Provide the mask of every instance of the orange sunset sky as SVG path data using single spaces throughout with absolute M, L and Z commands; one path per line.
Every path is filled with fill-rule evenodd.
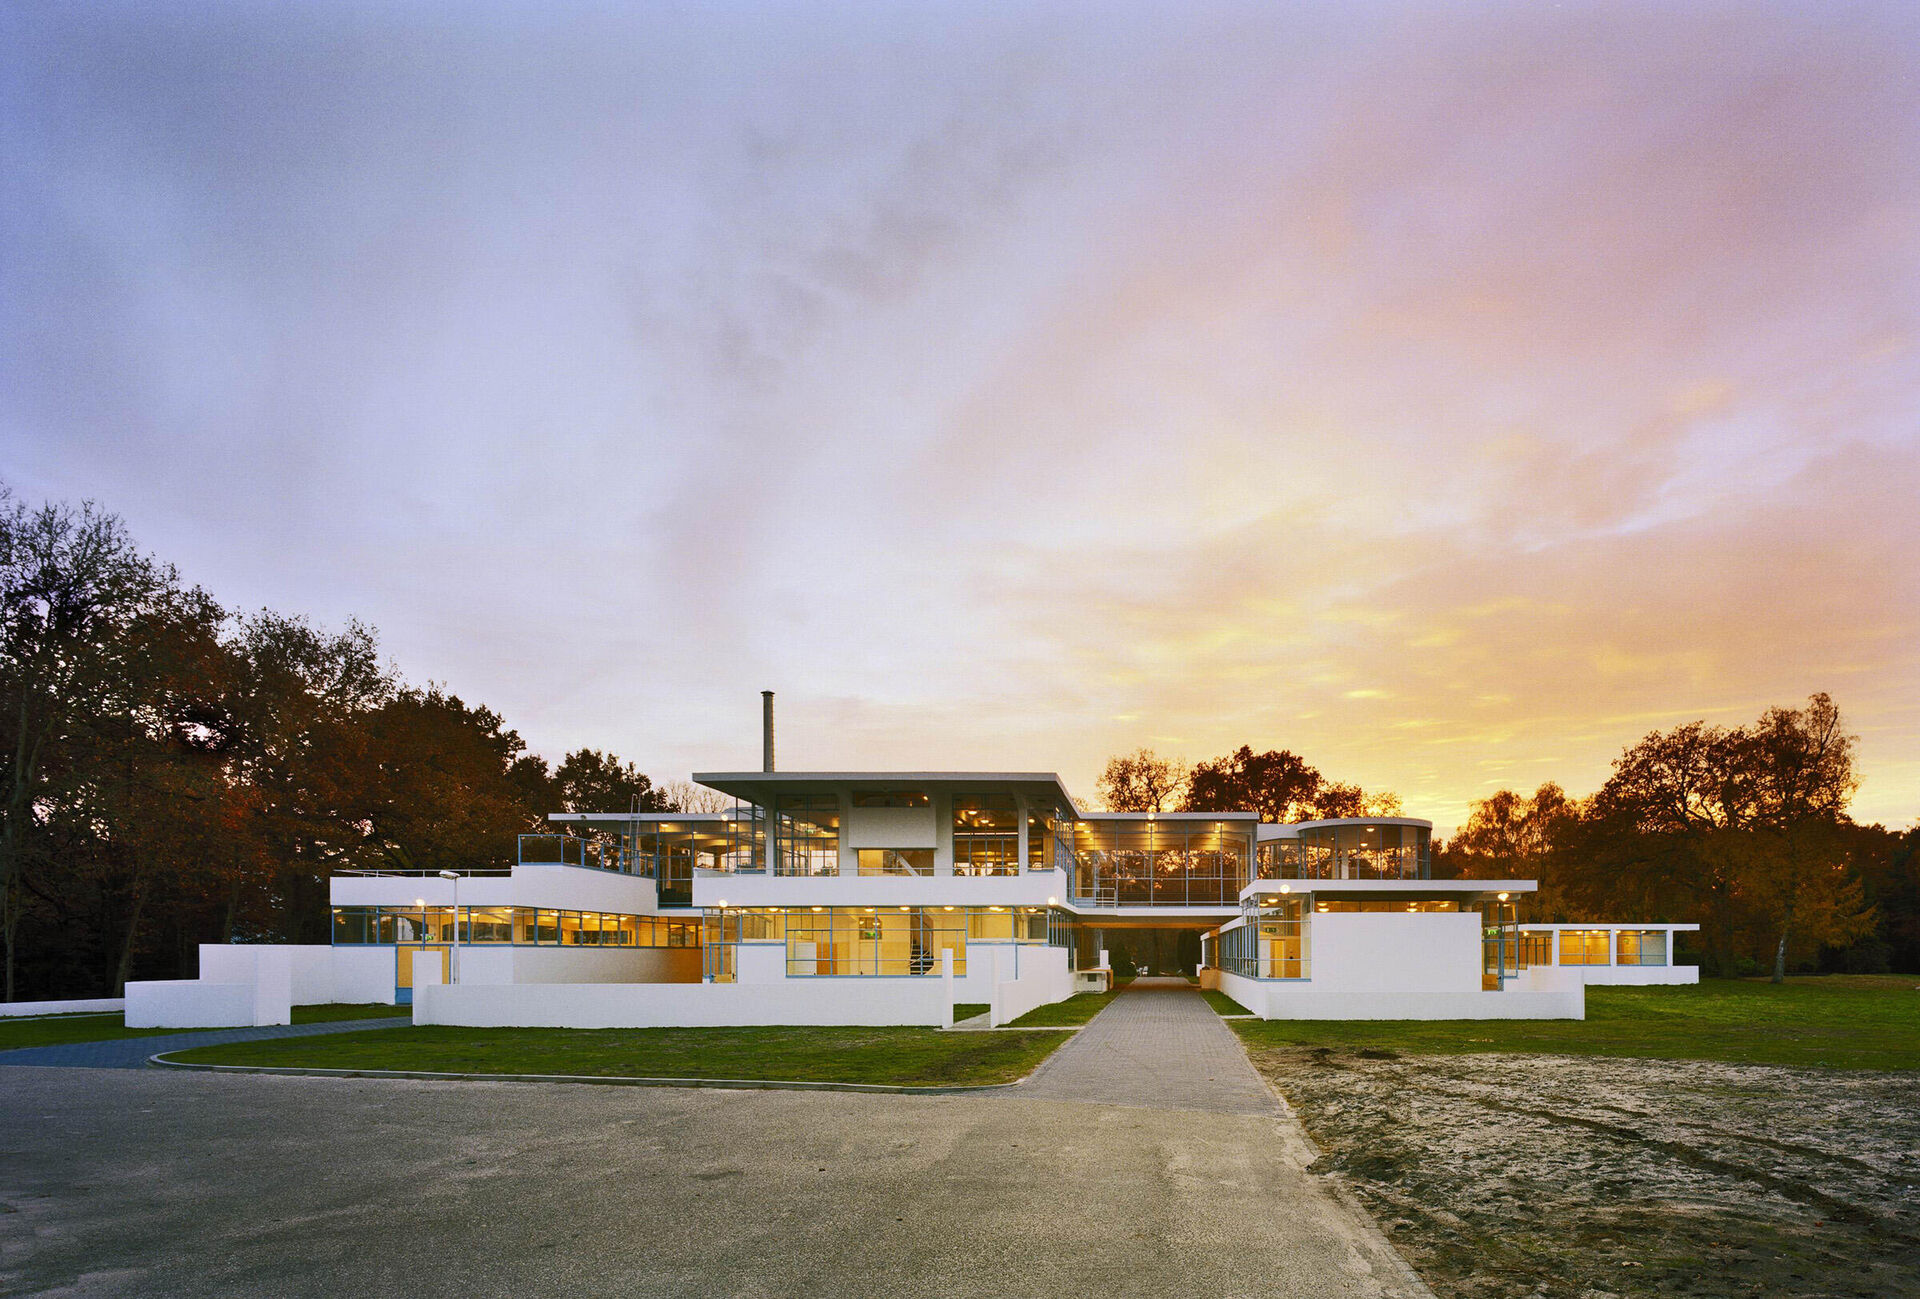
M 1054 769 L 1085 799 L 1107 754 L 1142 746 L 1197 760 L 1242 744 L 1295 749 L 1332 777 L 1392 791 L 1445 830 L 1492 790 L 1553 780 L 1586 794 L 1638 736 L 1696 718 L 1735 723 L 1829 690 L 1860 737 L 1857 817 L 1904 827 L 1920 814 L 1920 17 L 1915 5 L 1271 5 L 727 7 L 102 5 L 11 7 L 0 20 L 1 474 L 26 497 L 95 498 L 228 603 L 371 621 L 402 672 L 497 707 L 538 752 L 608 746 L 660 778 L 758 764 L 758 690 L 778 690 L 783 767 Z

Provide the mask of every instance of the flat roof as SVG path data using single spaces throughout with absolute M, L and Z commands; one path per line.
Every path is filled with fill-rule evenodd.
M 1247 811 L 1223 812 L 1086 812 L 1079 814 L 1082 821 L 1122 821 L 1146 823 L 1161 821 L 1178 822 L 1201 822 L 1227 820 L 1258 822 L 1259 813 Z
M 1253 881 L 1241 890 L 1240 897 L 1278 895 L 1284 885 L 1289 893 L 1331 898 L 1361 897 L 1382 895 L 1531 893 L 1537 890 L 1537 881 L 1520 879 L 1283 879 L 1261 878 Z
M 692 773 L 692 781 L 762 806 L 781 793 L 821 793 L 844 789 L 879 791 L 901 788 L 954 791 L 1017 792 L 1074 810 L 1077 806 L 1056 772 L 877 772 L 751 771 L 745 772 Z

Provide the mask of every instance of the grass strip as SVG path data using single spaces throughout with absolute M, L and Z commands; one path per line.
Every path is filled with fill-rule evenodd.
M 329 1003 L 292 1007 L 291 1023 L 299 1024 L 411 1016 L 411 1007 L 382 1003 Z
M 218 1045 L 181 1052 L 174 1058 L 193 1063 L 308 1068 L 413 1070 L 443 1072 L 739 1079 L 937 1086 L 999 1084 L 1023 1078 L 1069 1035 L 1002 1033 L 951 1034 L 928 1028 L 774 1027 L 594 1030 L 417 1026 Z
M 195 1030 L 160 1028 L 126 1028 L 122 1011 L 112 1011 L 27 1019 L 0 1019 L 0 1050 L 6 1050 L 165 1035 Z
M 1697 985 L 1650 987 L 1588 987 L 1586 1020 L 1380 1021 L 1240 1021 L 1232 1025 L 1250 1048 L 1305 1046 L 1420 1054 L 1503 1052 L 1684 1060 L 1860 1070 L 1920 1070 L 1920 976 L 1832 976 L 1793 977 L 1780 986 L 1761 980 L 1709 980 Z
M 1060 1002 L 1045 1004 L 1011 1021 L 1010 1027 L 1057 1027 L 1081 1025 L 1089 1021 L 1118 995 L 1115 991 L 1103 993 L 1080 993 Z
M 956 1023 L 960 1021 L 989 1013 L 990 1005 L 987 1003 L 956 1003 L 953 1007 L 953 1017 Z
M 1222 1015 L 1246 1015 L 1251 1013 L 1225 993 L 1211 989 L 1205 989 L 1201 992 L 1212 1008 Z

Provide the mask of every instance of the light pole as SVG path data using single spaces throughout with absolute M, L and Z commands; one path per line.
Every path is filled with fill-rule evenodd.
M 460 940 L 460 921 L 458 905 L 458 872 L 450 870 L 443 870 L 438 873 L 440 877 L 452 882 L 453 896 L 453 938 L 450 983 L 458 984 L 458 955 Z

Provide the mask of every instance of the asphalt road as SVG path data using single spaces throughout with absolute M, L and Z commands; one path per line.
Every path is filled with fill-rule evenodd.
M 992 1096 L 915 1097 L 491 1083 L 455 1083 L 19 1067 L 0 1072 L 0 1292 L 65 1295 L 709 1295 L 1358 1296 L 1420 1293 L 1369 1225 L 1302 1165 L 1309 1156 L 1292 1118 Z

